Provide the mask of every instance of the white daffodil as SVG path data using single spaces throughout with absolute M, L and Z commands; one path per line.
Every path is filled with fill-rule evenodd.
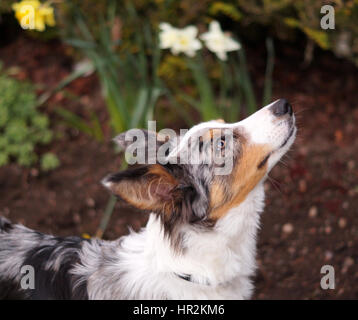
M 159 27 L 161 31 L 160 30 L 159 37 L 159 43 L 160 41 L 159 47 L 162 49 L 171 49 L 174 43 L 177 41 L 178 37 L 178 29 L 171 26 L 170 24 L 166 23 L 160 23 Z
M 196 51 L 202 48 L 201 42 L 196 38 L 199 30 L 194 26 L 189 26 L 182 29 L 174 28 L 170 24 L 166 23 L 161 23 L 160 26 L 161 31 L 159 35 L 160 45 L 160 49 L 171 49 L 171 52 L 176 55 L 180 53 L 183 53 L 191 57 L 194 57 Z
M 217 21 L 212 21 L 209 26 L 209 31 L 201 35 L 200 39 L 204 41 L 206 46 L 209 50 L 213 52 L 222 60 L 227 60 L 227 52 L 235 51 L 240 49 L 241 47 L 240 43 L 239 43 L 233 39 L 227 34 L 222 31 L 220 25 Z

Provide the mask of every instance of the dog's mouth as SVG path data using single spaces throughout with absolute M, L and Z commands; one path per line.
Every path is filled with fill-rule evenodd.
M 292 124 L 292 125 L 287 136 L 283 142 L 275 151 L 277 151 L 283 148 L 288 142 L 294 133 L 296 129 L 295 124 Z
M 281 151 L 289 142 L 296 131 L 296 127 L 294 121 L 293 122 L 286 137 L 279 147 L 276 149 L 267 154 L 265 157 L 258 166 L 258 168 L 261 168 L 268 160 L 271 156 L 272 155 L 277 153 Z
M 276 150 L 275 150 L 272 152 L 276 152 L 285 147 L 290 140 L 294 133 L 295 133 L 296 129 L 295 123 L 295 119 L 294 114 L 288 121 L 289 128 L 288 133 L 286 137 Z

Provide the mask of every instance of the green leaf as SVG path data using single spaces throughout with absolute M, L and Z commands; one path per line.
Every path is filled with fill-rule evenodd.
M 131 120 L 130 125 L 131 128 L 136 127 L 138 126 L 143 118 L 145 110 L 147 105 L 148 95 L 148 89 L 146 88 L 141 88 L 139 92 L 138 99 L 136 104 L 134 107 L 134 113 Z
M 159 98 L 163 93 L 163 89 L 158 87 L 154 87 L 156 88 L 153 88 L 149 102 L 146 115 L 146 121 L 153 120 L 155 106 Z
M 292 18 L 285 18 L 284 21 L 285 24 L 291 27 L 300 29 L 302 31 L 311 39 L 321 47 L 321 48 L 326 50 L 330 48 L 330 46 L 329 33 L 326 31 L 314 29 L 302 24 L 299 20 Z
M 199 112 L 203 111 L 202 110 L 201 102 L 186 94 L 182 93 L 178 96 L 182 99 L 197 110 Z
M 0 167 L 8 164 L 9 163 L 9 159 L 8 154 L 7 154 L 3 152 L 1 152 L 0 155 Z
M 267 59 L 265 76 L 264 87 L 263 99 L 262 103 L 264 107 L 266 105 L 271 101 L 272 95 L 272 80 L 274 65 L 274 47 L 272 38 L 267 38 L 266 41 L 267 55 Z
M 55 154 L 51 153 L 45 153 L 41 158 L 41 169 L 44 171 L 48 171 L 52 170 L 56 168 L 60 165 L 60 162 L 58 158 Z
M 193 75 L 195 81 L 199 92 L 200 100 L 200 104 L 198 104 L 198 107 L 203 120 L 207 121 L 218 118 L 218 112 L 215 103 L 214 93 L 209 79 L 206 73 L 200 57 L 196 57 L 195 61 L 188 59 L 188 63 L 189 67 L 192 71 Z
M 92 42 L 87 41 L 79 39 L 65 39 L 64 42 L 68 45 L 82 49 L 94 49 L 96 46 L 96 44 Z
M 100 122 L 97 116 L 94 112 L 91 112 L 90 117 L 91 115 L 91 120 L 93 136 L 95 137 L 97 141 L 102 142 L 104 141 L 104 136 Z
M 236 70 L 236 75 L 243 91 L 243 93 L 245 97 L 245 101 L 248 108 L 248 110 L 250 114 L 255 112 L 257 107 L 255 95 L 253 89 L 252 83 L 249 72 L 247 68 L 247 66 L 246 57 L 244 52 L 243 49 L 239 50 L 238 53 L 240 66 L 235 66 Z
M 290 27 L 295 28 L 301 28 L 301 22 L 298 20 L 294 18 L 289 17 L 284 19 L 283 18 L 283 22 Z
M 242 13 L 238 10 L 236 6 L 232 4 L 223 2 L 221 1 L 216 1 L 210 6 L 209 10 L 209 14 L 213 15 L 217 15 L 221 14 L 225 15 L 235 21 L 240 21 L 243 17 Z
M 318 44 L 321 48 L 325 50 L 329 49 L 330 45 L 329 36 L 327 31 L 317 30 L 306 27 L 303 27 L 302 29 L 306 35 Z
M 86 121 L 72 112 L 60 107 L 59 107 L 55 109 L 56 113 L 60 115 L 65 121 L 66 123 L 74 128 L 78 129 L 78 130 L 87 134 L 93 136 L 93 131 L 91 127 L 86 123 Z

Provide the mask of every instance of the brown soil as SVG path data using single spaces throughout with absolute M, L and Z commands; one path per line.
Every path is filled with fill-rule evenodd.
M 301 66 L 302 57 L 296 48 L 280 44 L 276 61 L 274 77 L 274 98 L 284 97 L 291 101 L 298 118 L 299 132 L 297 141 L 292 151 L 270 175 L 272 179 L 266 183 L 267 197 L 258 244 L 258 271 L 255 280 L 255 299 L 327 299 L 358 298 L 358 172 L 358 125 L 357 90 L 358 70 L 348 62 L 339 60 L 327 53 L 318 53 L 314 63 L 306 69 Z M 60 123 L 54 111 L 56 106 L 61 106 L 86 116 L 86 109 L 90 108 L 98 113 L 101 120 L 107 119 L 96 76 L 91 76 L 72 83 L 67 90 L 79 96 L 77 100 L 67 98 L 63 93 L 56 94 L 43 109 L 51 117 L 55 132 L 62 134 L 47 149 L 57 153 L 61 161 L 61 167 L 50 173 L 42 173 L 37 168 L 25 169 L 13 164 L 0 169 L 0 214 L 37 230 L 62 235 L 94 234 L 109 198 L 107 191 L 101 186 L 100 181 L 107 173 L 118 171 L 120 160 L 109 143 L 99 143 L 85 135 Z M 7 67 L 18 65 L 22 70 L 16 77 L 31 80 L 37 84 L 53 87 L 70 72 L 72 61 L 67 54 L 69 49 L 56 41 L 45 43 L 21 37 L 0 50 L 0 58 Z M 126 234 L 129 226 L 137 230 L 146 223 L 147 216 L 124 206 L 120 209 L 118 203 L 105 235 L 105 239 L 113 239 Z M 320 286 L 320 268 L 326 264 L 334 266 L 336 275 L 336 290 L 322 290 Z M 263 83 L 263 50 L 251 50 L 249 57 L 258 87 Z M 109 128 L 104 128 L 109 142 L 110 136 Z

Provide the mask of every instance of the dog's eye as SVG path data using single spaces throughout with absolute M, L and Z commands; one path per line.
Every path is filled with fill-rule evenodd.
M 225 146 L 226 144 L 225 137 L 223 137 L 217 140 L 217 150 L 222 150 Z

